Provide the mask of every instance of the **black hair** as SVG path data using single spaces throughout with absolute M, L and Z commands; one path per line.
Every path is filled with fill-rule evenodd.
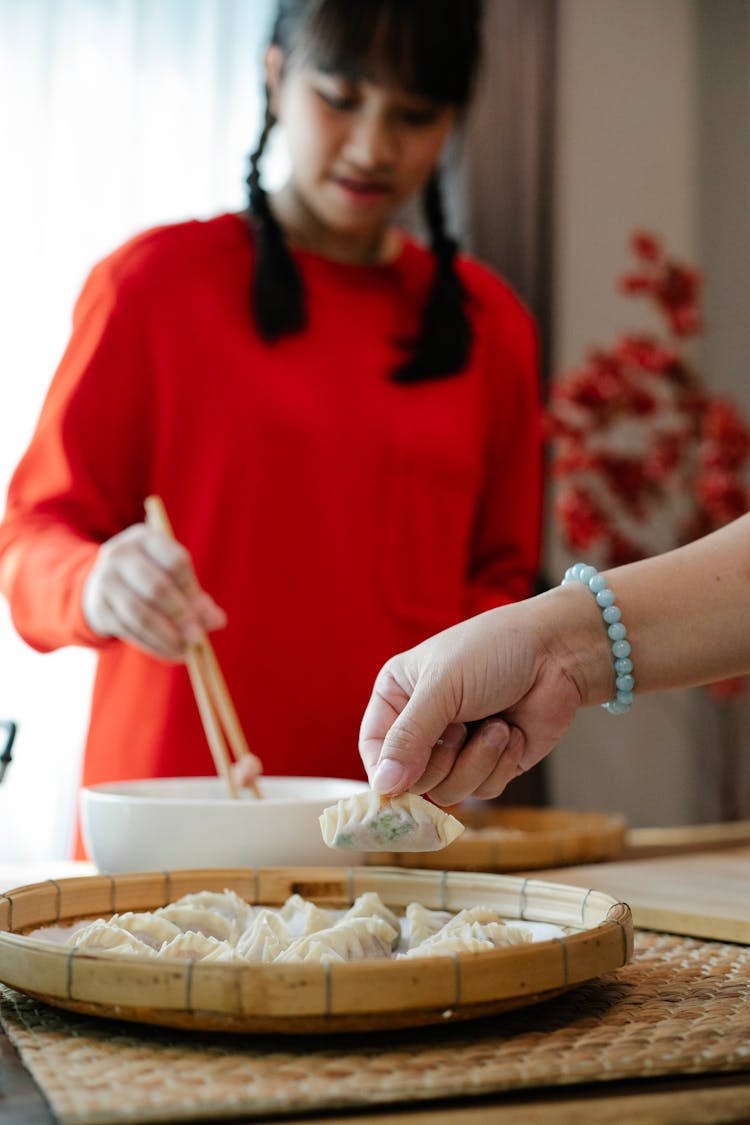
M 481 0 L 279 0 L 270 42 L 280 47 L 286 56 L 299 49 L 315 60 L 316 67 L 356 78 L 368 73 L 395 81 L 413 93 L 463 109 L 470 99 L 480 54 Z M 424 190 L 423 203 L 436 268 L 423 311 L 419 336 L 408 344 L 410 355 L 392 374 L 395 381 L 411 382 L 458 373 L 467 362 L 472 337 L 464 288 L 455 268 L 456 242 L 446 231 L 438 171 L 433 172 Z M 255 233 L 256 255 L 252 289 L 252 309 L 262 336 L 269 341 L 303 329 L 306 323 L 305 295 L 301 277 L 260 182 L 259 163 L 275 119 L 266 89 L 265 118 L 258 142 L 250 158 L 248 219 Z

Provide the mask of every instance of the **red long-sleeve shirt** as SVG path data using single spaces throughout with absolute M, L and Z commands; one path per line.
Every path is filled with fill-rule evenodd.
M 541 505 L 539 404 L 532 319 L 507 286 L 475 261 L 460 260 L 475 337 L 469 367 L 457 376 L 403 386 L 388 378 L 403 356 L 396 343 L 415 334 L 433 264 L 430 253 L 409 239 L 395 263 L 371 267 L 337 264 L 303 251 L 296 254 L 307 294 L 309 323 L 304 332 L 269 344 L 261 339 L 248 312 L 253 243 L 240 216 L 228 215 L 147 231 L 95 267 L 76 305 L 72 336 L 51 386 L 35 434 L 11 484 L 0 536 L 0 587 L 9 599 L 15 625 L 27 642 L 42 651 L 68 644 L 96 645 L 99 655 L 84 766 L 84 782 L 214 772 L 184 666 L 159 662 L 127 644 L 93 635 L 81 613 L 81 591 L 100 543 L 142 518 L 144 497 L 161 494 L 179 540 L 190 550 L 200 582 L 228 613 L 228 625 L 212 639 L 251 746 L 263 760 L 267 773 L 364 776 L 357 750 L 358 725 L 376 673 L 386 658 L 471 613 L 527 595 L 537 563 Z

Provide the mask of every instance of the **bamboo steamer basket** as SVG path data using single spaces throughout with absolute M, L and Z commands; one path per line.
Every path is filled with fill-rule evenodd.
M 625 849 L 627 822 L 620 814 L 574 811 L 544 808 L 500 807 L 478 801 L 463 804 L 451 810 L 466 827 L 467 831 L 443 849 L 434 852 L 370 853 L 364 858 L 367 864 L 474 871 L 507 872 L 562 867 L 576 864 L 618 859 Z
M 514 876 L 376 867 L 312 868 L 210 869 L 69 878 L 35 883 L 0 894 L 0 980 L 32 997 L 74 1012 L 186 1029 L 293 1034 L 401 1028 L 485 1016 L 539 1002 L 625 964 L 633 954 L 633 926 L 629 907 L 601 892 Z M 457 910 L 480 903 L 495 905 L 506 918 L 552 923 L 567 929 L 562 937 L 478 953 L 403 959 L 324 963 L 203 963 L 94 955 L 27 935 L 39 927 L 127 911 L 153 910 L 189 892 L 231 888 L 252 904 L 280 905 L 294 892 L 325 906 L 346 908 L 361 894 L 372 890 L 396 910 L 415 900 L 432 909 Z

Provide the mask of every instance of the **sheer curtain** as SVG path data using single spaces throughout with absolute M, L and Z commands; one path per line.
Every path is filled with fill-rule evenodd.
M 148 226 L 243 207 L 246 158 L 259 128 L 261 84 L 259 67 L 274 0 L 0 0 L 0 149 L 4 167 L 0 182 L 0 304 L 4 314 L 0 343 L 0 494 L 4 497 L 9 477 L 29 438 L 45 392 L 68 335 L 72 305 L 92 263 L 135 232 Z M 6 604 L 0 598 L 0 719 L 14 719 L 20 725 L 13 761 L 0 788 L 0 858 L 6 862 L 64 857 L 68 852 L 93 668 L 92 654 L 74 648 L 41 656 L 20 641 L 12 629 Z M 284 151 L 272 148 L 265 166 L 272 182 L 283 174 Z

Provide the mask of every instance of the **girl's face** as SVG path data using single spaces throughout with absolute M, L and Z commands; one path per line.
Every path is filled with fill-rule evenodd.
M 288 217 L 304 238 L 319 246 L 339 244 L 349 256 L 366 255 L 376 247 L 395 211 L 425 184 L 436 164 L 455 119 L 455 108 L 407 92 L 395 86 L 333 74 L 303 65 L 290 65 L 282 75 L 283 55 L 278 48 L 269 48 L 265 67 L 274 111 L 285 129 L 291 164 L 290 182 L 280 198 Z

